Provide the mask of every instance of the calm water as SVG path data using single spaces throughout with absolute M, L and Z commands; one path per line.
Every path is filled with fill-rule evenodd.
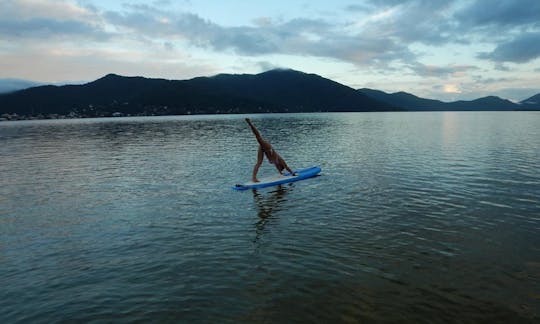
M 320 165 L 324 171 L 320 177 L 281 187 L 242 192 L 230 190 L 232 185 L 249 179 L 258 147 L 242 116 L 212 116 L 0 122 L 0 323 L 90 321 L 218 323 L 233 322 L 460 322 L 477 321 L 514 323 L 540 321 L 540 112 L 438 113 L 393 113 L 254 115 L 253 121 L 293 168 Z M 260 176 L 275 172 L 265 161 Z

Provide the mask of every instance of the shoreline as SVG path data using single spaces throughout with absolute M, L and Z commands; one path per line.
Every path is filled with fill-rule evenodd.
M 71 113 L 67 115 L 55 114 L 51 114 L 45 115 L 41 114 L 35 115 L 19 115 L 15 113 L 9 114 L 4 114 L 0 115 L 0 122 L 21 121 L 50 120 L 82 119 L 101 118 L 139 117 L 154 117 L 177 116 L 192 116 L 215 115 L 248 115 L 271 114 L 292 114 L 331 113 L 365 113 L 382 112 L 386 113 L 391 112 L 401 113 L 428 112 L 539 112 L 540 110 L 533 109 L 509 110 L 496 109 L 492 110 L 391 110 L 353 111 L 332 111 L 288 112 L 270 112 L 236 113 L 215 112 L 210 114 L 206 113 L 184 114 L 127 114 L 116 112 L 111 114 L 89 115 L 75 114 Z

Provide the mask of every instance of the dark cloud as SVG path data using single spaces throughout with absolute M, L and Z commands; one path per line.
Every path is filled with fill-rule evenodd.
M 495 66 L 495 70 L 504 72 L 508 72 L 511 71 L 511 68 L 503 62 L 496 62 Z M 481 53 L 480 55 L 482 55 Z
M 418 1 L 416 0 L 374 0 L 364 1 L 360 3 L 355 3 L 347 5 L 342 8 L 346 11 L 351 12 L 370 13 L 374 13 L 378 11 L 402 5 L 406 5 L 408 3 Z
M 169 42 L 165 42 L 163 45 L 166 50 L 170 51 L 174 50 L 174 46 L 173 44 Z
M 499 0 L 495 1 L 491 0 L 476 0 L 456 13 L 454 18 L 464 26 L 469 27 L 479 27 L 492 25 L 501 27 L 506 26 L 511 26 L 509 27 L 531 24 L 538 26 L 540 22 L 540 1 L 536 0 Z M 494 31 L 497 32 L 505 32 L 503 31 Z
M 528 33 L 522 34 L 511 40 L 505 43 L 499 44 L 492 52 L 486 53 L 482 53 L 477 57 L 490 60 L 497 62 L 502 62 L 525 63 L 540 57 L 540 32 L 536 33 Z
M 0 4 L 0 37 L 4 39 L 13 39 L 17 40 L 26 39 L 39 39 L 62 38 L 103 40 L 107 40 L 110 36 L 96 21 L 96 12 L 92 7 L 78 8 L 71 6 L 63 6 L 62 3 L 52 2 L 2 1 Z
M 280 65 L 277 65 L 273 63 L 266 61 L 258 61 L 257 64 L 261 70 L 262 71 L 264 72 L 265 71 L 277 69 L 284 69 L 284 67 Z
M 402 43 L 406 44 L 419 43 L 431 46 L 437 46 L 454 43 L 471 43 L 479 40 L 494 44 L 495 48 L 492 52 L 479 54 L 476 58 L 490 60 L 498 63 L 498 69 L 505 69 L 504 62 L 525 63 L 540 57 L 540 0 L 501 0 L 497 1 L 487 0 L 475 0 L 467 2 L 449 1 L 407 0 L 403 1 L 385 0 L 373 0 L 358 7 L 353 4 L 347 8 L 361 10 L 371 7 L 374 12 L 387 8 L 391 8 L 395 10 L 391 19 L 379 21 L 369 28 L 370 32 L 386 31 L 386 36 L 395 38 L 397 43 Z M 426 68 L 420 64 L 412 65 L 412 70 L 421 75 L 429 75 L 434 74 L 447 75 L 446 68 L 440 69 Z
M 408 66 L 414 73 L 420 76 L 427 77 L 448 78 L 454 76 L 471 71 L 478 70 L 478 67 L 469 65 L 457 65 L 441 66 L 427 65 L 419 63 L 415 63 Z
M 83 22 L 69 19 L 63 20 L 44 18 L 34 18 L 23 20 L 5 18 L 0 20 L 0 35 L 6 38 L 37 38 L 44 39 L 58 37 L 80 37 L 97 40 L 106 40 L 111 36 L 98 26 Z
M 354 4 L 348 5 L 344 8 L 346 11 L 359 12 L 368 12 L 372 10 L 372 6 L 363 3 L 361 4 Z
M 277 34 L 270 30 L 260 30 L 256 28 L 242 27 L 236 27 L 232 28 L 213 28 L 208 34 L 208 38 L 202 40 L 215 50 L 222 51 L 229 49 L 234 49 L 237 53 L 247 55 L 259 55 L 283 52 L 280 45 L 287 40 L 287 36 Z
M 391 38 L 344 33 L 340 28 L 325 21 L 316 19 L 294 19 L 289 21 L 274 23 L 270 20 L 265 20 L 265 24 L 258 24 L 254 26 L 224 27 L 211 22 L 191 13 L 184 13 L 175 15 L 146 6 L 129 6 L 129 11 L 121 13 L 115 12 L 108 12 L 104 15 L 109 23 L 119 27 L 131 29 L 141 35 L 152 37 L 175 37 L 188 40 L 196 46 L 208 48 L 217 51 L 231 50 L 239 54 L 251 56 L 270 54 L 282 54 L 330 57 L 356 64 L 372 64 L 385 63 L 395 60 L 402 60 L 413 57 L 407 46 L 400 44 Z
M 478 58 L 494 61 L 503 67 L 504 62 L 526 63 L 540 56 L 540 25 L 539 20 L 540 0 L 507 1 L 478 0 L 466 2 L 455 0 L 373 0 L 341 7 L 359 17 L 359 22 L 301 18 L 286 21 L 280 20 L 275 21 L 267 17 L 256 19 L 252 25 L 230 27 L 217 24 L 193 13 L 170 11 L 166 8 L 170 1 L 157 0 L 150 4 L 124 4 L 120 11 L 102 12 L 88 4 L 84 7 L 87 12 L 76 17 L 56 15 L 51 16 L 53 5 L 46 3 L 49 15 L 35 13 L 31 16 L 22 18 L 15 14 L 25 9 L 9 3 L 0 6 L 0 35 L 6 37 L 32 38 L 67 37 L 101 40 L 117 37 L 159 42 L 171 51 L 178 40 L 218 52 L 228 51 L 247 56 L 259 56 L 269 54 L 327 57 L 361 66 L 389 69 L 392 63 L 401 63 L 418 75 L 447 77 L 459 73 L 465 73 L 475 68 L 467 65 L 442 66 L 436 67 L 418 63 L 418 55 L 410 50 L 412 44 L 422 44 L 436 47 L 454 43 L 469 43 L 479 39 L 486 43 L 493 43 L 495 48 L 492 52 L 479 54 Z
M 482 75 L 475 75 L 471 78 L 476 82 L 477 82 L 481 83 L 485 85 L 488 84 L 494 84 L 506 82 L 513 81 L 513 79 L 507 78 L 502 78 L 486 77 Z
M 157 6 L 168 6 L 172 4 L 172 1 L 170 0 L 156 0 L 152 2 L 154 3 L 153 4 Z
M 280 37 L 267 28 L 241 27 L 223 27 L 190 13 L 183 13 L 174 15 L 146 6 L 130 6 L 130 11 L 121 13 L 117 12 L 106 12 L 104 16 L 107 22 L 120 28 L 129 29 L 141 36 L 152 37 L 162 37 L 172 39 L 178 38 L 188 40 L 196 46 L 210 48 L 220 51 L 231 48 L 242 54 L 254 55 L 277 52 L 278 48 L 273 41 Z
M 432 20 L 434 26 L 438 28 L 438 24 L 430 18 L 434 16 L 443 17 L 454 27 L 453 30 L 459 30 L 464 31 L 470 28 L 488 26 L 506 26 L 512 27 L 532 24 L 540 27 L 540 20 L 539 16 L 540 8 L 540 1 L 536 0 L 522 0 L 518 1 L 514 0 L 471 0 L 467 1 L 449 0 L 371 0 L 359 5 L 353 4 L 347 7 L 351 9 L 373 8 L 373 10 L 394 7 L 400 7 L 407 18 L 399 20 L 402 22 L 412 21 L 418 23 L 422 23 L 427 20 Z M 439 21 L 444 25 L 446 21 Z M 423 19 L 416 19 L 419 17 L 423 17 Z
M 461 9 L 454 14 L 454 18 L 458 24 L 455 33 L 462 33 L 470 37 L 493 43 L 496 47 L 490 52 L 484 52 L 477 55 L 478 58 L 495 62 L 495 69 L 501 71 L 510 71 L 509 67 L 503 64 L 507 62 L 516 63 L 526 63 L 540 57 L 540 0 L 523 0 L 519 1 L 507 0 L 492 1 L 488 0 L 476 0 L 469 5 Z
M 394 11 L 389 19 L 382 19 L 367 27 L 369 33 L 379 33 L 383 30 L 386 37 L 393 37 L 406 44 L 419 43 L 431 46 L 438 46 L 451 43 L 467 44 L 480 39 L 485 42 L 493 42 L 497 44 L 505 42 L 524 31 L 538 31 L 540 27 L 540 0 L 524 0 L 520 1 L 510 0 L 475 0 L 464 2 L 453 0 L 406 0 L 402 1 L 392 0 L 371 0 L 360 5 L 354 4 L 347 6 L 345 10 L 376 13 L 391 9 Z
M 453 1 L 425 0 L 407 0 L 403 1 L 385 0 L 372 0 L 361 5 L 353 4 L 346 7 L 345 10 L 355 12 L 360 12 L 371 15 L 382 15 L 374 21 L 369 22 L 364 28 L 363 35 L 370 35 L 375 34 L 384 37 L 391 37 L 407 45 L 414 43 L 420 43 L 428 45 L 440 45 L 452 41 L 460 41 L 460 35 L 452 32 L 455 28 L 456 22 L 449 16 L 454 2 Z M 389 15 L 386 18 L 385 13 Z
M 444 1 L 425 1 L 411 1 L 400 6 L 396 12 L 395 16 L 376 25 L 375 28 L 385 30 L 393 30 L 392 35 L 401 41 L 409 44 L 415 42 L 431 45 L 438 45 L 449 42 L 456 38 L 455 34 L 451 32 L 453 28 L 451 21 L 444 15 L 452 2 Z

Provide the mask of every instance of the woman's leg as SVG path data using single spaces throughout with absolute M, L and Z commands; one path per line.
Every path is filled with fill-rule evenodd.
M 250 127 L 256 138 L 259 144 L 263 149 L 263 150 L 268 152 L 271 148 L 271 145 L 263 139 L 260 133 L 252 123 L 250 119 L 246 117 L 246 121 Z

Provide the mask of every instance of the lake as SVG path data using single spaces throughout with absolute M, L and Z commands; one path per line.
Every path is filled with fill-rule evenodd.
M 235 184 L 249 180 L 256 158 L 257 144 L 242 115 L 185 116 L 1 122 L 0 132 L 0 323 L 100 322 L 183 322 L 187 323 L 286 322 L 489 322 L 512 323 L 540 321 L 540 112 L 395 112 L 379 113 L 263 114 L 249 117 L 293 169 L 320 165 L 321 176 L 292 184 L 241 193 L 230 188 Z M 260 177 L 277 172 L 266 160 L 261 168 Z

